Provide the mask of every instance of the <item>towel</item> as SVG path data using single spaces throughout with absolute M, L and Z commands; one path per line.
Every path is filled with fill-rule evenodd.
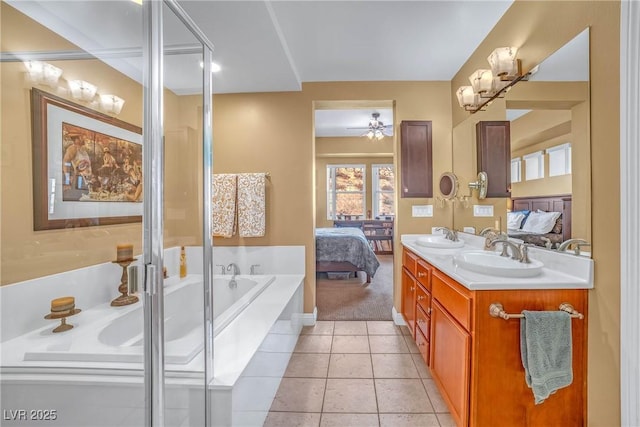
M 213 236 L 230 238 L 235 234 L 236 226 L 236 195 L 237 189 L 236 182 L 238 177 L 234 174 L 213 174 L 212 205 L 213 220 L 212 231 Z
M 535 404 L 539 404 L 556 391 L 571 384 L 573 379 L 572 368 L 572 349 L 571 318 L 568 312 L 561 311 L 522 311 L 524 317 L 521 321 L 520 330 L 521 357 L 525 373 L 526 383 L 532 390 L 534 396 Z
M 266 177 L 265 173 L 247 173 L 238 175 L 238 226 L 240 237 L 261 237 L 265 235 L 265 189 Z

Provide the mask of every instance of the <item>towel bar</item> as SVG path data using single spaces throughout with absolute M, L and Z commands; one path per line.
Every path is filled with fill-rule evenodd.
M 505 320 L 508 320 L 514 318 L 522 318 L 525 316 L 522 314 L 517 314 L 509 313 L 505 312 L 502 304 L 497 302 L 490 304 L 489 308 L 489 312 L 490 316 L 495 317 L 499 317 Z M 563 303 L 559 305 L 559 310 L 569 313 L 571 318 L 583 319 L 584 315 L 575 310 L 571 304 L 567 303 Z

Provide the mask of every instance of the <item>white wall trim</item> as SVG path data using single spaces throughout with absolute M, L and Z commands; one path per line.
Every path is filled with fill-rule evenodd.
M 640 163 L 640 85 L 640 2 L 633 0 L 621 0 L 620 39 L 620 154 L 621 240 L 621 282 L 620 286 L 621 308 L 620 318 L 621 410 L 621 426 L 640 426 L 640 356 L 640 268 L 640 238 L 640 175 L 637 168 Z
M 392 318 L 395 324 L 399 326 L 406 325 L 406 323 L 402 315 L 397 311 L 395 307 L 392 307 Z
M 303 313 L 301 317 L 302 325 L 305 326 L 313 326 L 316 324 L 317 318 L 317 307 L 314 307 L 314 309 L 312 313 Z

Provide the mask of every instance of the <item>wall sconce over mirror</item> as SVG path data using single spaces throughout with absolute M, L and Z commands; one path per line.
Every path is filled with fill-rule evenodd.
M 100 95 L 100 108 L 105 112 L 111 114 L 118 115 L 121 111 L 125 102 L 125 100 L 115 95 L 108 94 L 106 95 Z
M 81 80 L 69 80 L 68 84 L 70 92 L 72 98 L 78 100 L 88 102 L 93 100 L 97 91 L 97 86 L 85 81 Z
M 462 108 L 472 113 L 483 110 L 488 104 L 496 98 L 504 96 L 504 93 L 508 91 L 510 87 L 519 81 L 528 79 L 529 73 L 522 74 L 521 65 L 521 61 L 515 57 L 519 48 L 513 47 L 502 47 L 494 50 L 487 59 L 492 69 L 479 69 L 475 71 L 469 76 L 470 86 L 462 86 L 456 92 L 459 104 Z
M 43 84 L 53 88 L 57 86 L 63 71 L 59 68 L 45 62 L 37 61 L 30 61 L 32 60 L 23 62 L 27 70 L 27 74 L 30 81 L 36 84 Z
M 477 174 L 477 181 L 468 183 L 468 187 L 472 190 L 478 190 L 478 199 L 485 199 L 487 194 L 488 180 L 487 174 L 482 171 Z

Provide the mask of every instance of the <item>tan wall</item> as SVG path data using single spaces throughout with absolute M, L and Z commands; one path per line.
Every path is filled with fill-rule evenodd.
M 326 185 L 327 179 L 326 168 L 327 164 L 364 164 L 366 168 L 366 204 L 365 215 L 367 210 L 373 212 L 372 189 L 372 171 L 371 166 L 375 164 L 393 164 L 393 138 L 387 137 L 382 140 L 373 142 L 365 138 L 332 138 L 325 137 L 316 139 L 316 163 L 315 167 L 316 173 L 316 185 L 315 189 L 316 199 L 316 227 L 333 227 L 333 220 L 327 220 Z M 371 156 L 363 156 L 367 153 Z
M 608 426 L 620 425 L 620 344 L 619 337 L 620 333 L 619 208 L 620 202 L 619 133 L 619 69 L 620 5 L 619 1 L 535 2 L 517 0 L 452 80 L 454 90 L 466 83 L 467 76 L 477 68 L 486 67 L 486 58 L 493 48 L 506 45 L 522 46 L 518 56 L 522 58 L 524 70 L 529 70 L 585 28 L 590 26 L 590 70 L 591 88 L 590 95 L 591 183 L 590 204 L 585 205 L 585 212 L 590 206 L 593 250 L 592 254 L 595 262 L 595 289 L 591 290 L 589 316 L 588 423 L 592 426 Z M 452 111 L 455 125 L 461 122 L 469 115 L 455 104 Z M 456 97 L 453 90 L 450 95 L 452 100 Z
M 1 138 L 2 155 L 1 182 L 1 281 L 3 285 L 110 261 L 115 259 L 116 244 L 127 241 L 134 244 L 134 255 L 141 252 L 141 223 L 42 231 L 33 231 L 32 164 L 30 89 L 32 85 L 25 81 L 25 68 L 21 62 L 2 62 L 0 66 L 2 115 Z M 42 90 L 67 98 L 64 79 L 84 79 L 97 85 L 100 93 L 116 93 L 126 100 L 119 119 L 138 126 L 142 126 L 142 85 L 97 60 L 47 61 L 63 70 L 63 75 L 58 88 L 38 86 Z M 187 168 L 178 161 L 168 161 L 166 167 L 168 184 L 165 192 L 167 207 L 166 245 L 191 244 L 200 241 L 200 227 L 193 223 L 195 204 L 184 205 L 184 198 L 188 191 L 193 191 L 192 186 L 197 169 Z M 1 39 L 3 52 L 20 51 L 74 50 L 79 49 L 6 4 L 1 2 Z M 197 127 L 196 110 L 180 104 L 177 96 L 165 90 L 166 136 L 167 159 L 174 160 L 185 144 L 194 145 L 197 138 L 192 127 Z

